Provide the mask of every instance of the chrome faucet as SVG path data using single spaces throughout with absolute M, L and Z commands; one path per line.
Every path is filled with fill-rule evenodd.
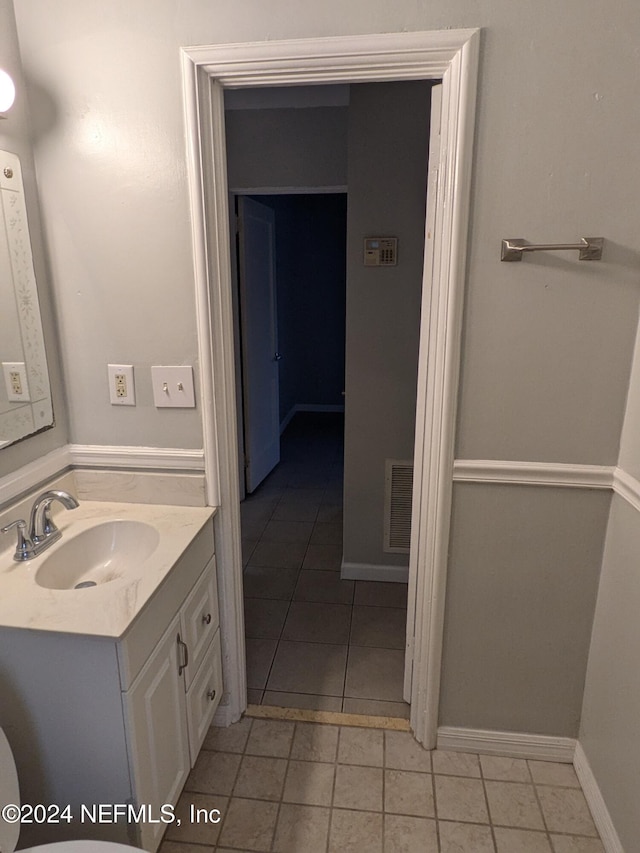
M 19 561 L 26 561 L 39 555 L 61 537 L 61 532 L 57 527 L 51 517 L 50 511 L 51 505 L 54 501 L 58 501 L 67 509 L 73 509 L 79 506 L 78 501 L 66 491 L 58 490 L 45 491 L 35 499 L 30 515 L 29 527 L 28 532 L 26 523 L 22 518 L 0 529 L 0 533 L 5 533 L 16 527 L 18 539 L 14 560 Z

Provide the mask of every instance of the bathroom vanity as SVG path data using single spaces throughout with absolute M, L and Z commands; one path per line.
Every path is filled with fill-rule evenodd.
M 212 509 L 84 502 L 79 509 L 56 518 L 64 537 L 50 552 L 26 563 L 11 562 L 11 551 L 0 553 L 0 720 L 16 757 L 23 803 L 70 806 L 73 822 L 22 825 L 21 842 L 28 845 L 80 837 L 132 843 L 155 852 L 168 825 L 162 821 L 161 806 L 175 805 L 195 761 L 222 694 L 221 654 Z M 110 524 L 119 536 L 129 522 L 157 530 L 157 536 L 135 560 L 110 561 L 117 569 L 95 586 L 74 589 L 62 571 L 68 562 L 55 553 L 66 545 L 69 559 L 81 561 L 83 547 L 89 555 L 98 538 L 92 531 Z M 144 820 L 129 822 L 115 816 L 114 805 L 145 806 Z M 103 806 L 102 819 L 91 819 L 96 810 L 82 810 L 82 806 Z M 134 547 L 125 536 L 123 550 Z

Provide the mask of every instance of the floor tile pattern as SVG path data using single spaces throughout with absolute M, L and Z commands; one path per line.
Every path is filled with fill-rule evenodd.
M 259 488 L 241 504 L 243 542 L 246 645 L 249 703 L 408 718 L 409 708 L 402 698 L 406 616 L 406 584 L 341 580 L 342 538 L 343 420 L 342 414 L 297 414 L 281 438 L 281 462 Z
M 175 812 L 184 819 L 180 826 L 171 825 L 159 853 L 356 853 L 605 853 L 574 771 L 570 765 L 423 749 L 408 732 L 246 718 L 226 729 L 211 728 Z M 191 823 L 189 817 L 191 805 L 204 810 L 220 809 L 221 819 L 217 825 Z

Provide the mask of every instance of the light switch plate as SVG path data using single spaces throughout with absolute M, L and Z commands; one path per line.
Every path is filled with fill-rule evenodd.
M 189 366 L 151 366 L 151 373 L 154 402 L 155 407 L 195 407 L 195 398 L 193 374 L 193 367 Z
M 26 366 L 24 362 L 12 363 L 3 361 L 2 365 L 5 385 L 8 401 L 13 402 L 30 402 L 29 390 L 27 381 Z

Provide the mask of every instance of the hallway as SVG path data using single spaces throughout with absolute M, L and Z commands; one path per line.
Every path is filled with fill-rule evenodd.
M 298 413 L 282 435 L 280 464 L 252 495 L 241 504 L 244 574 L 245 618 L 249 703 L 409 718 L 409 707 L 402 699 L 406 613 L 406 584 L 340 580 L 342 551 L 343 414 Z

